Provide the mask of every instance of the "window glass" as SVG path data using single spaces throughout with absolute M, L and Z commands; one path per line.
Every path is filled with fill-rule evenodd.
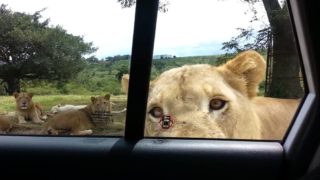
M 128 73 L 133 31 L 134 13 L 135 8 L 123 8 L 119 2 L 115 1 L 87 0 L 73 1 L 51 0 L 46 1 L 36 0 L 21 1 L 15 0 L 2 0 L 0 10 L 0 131 L 4 134 L 59 135 L 109 135 L 122 136 L 125 124 L 125 120 L 127 97 L 121 87 L 121 76 Z
M 161 11 L 158 16 L 157 27 L 148 102 L 146 114 L 145 136 L 152 137 L 218 138 L 239 139 L 258 139 L 281 140 L 288 129 L 305 91 L 297 46 L 289 16 L 286 2 L 274 0 L 268 1 L 256 1 L 206 0 L 197 1 L 193 0 L 172 0 L 161 2 L 165 5 L 165 11 Z

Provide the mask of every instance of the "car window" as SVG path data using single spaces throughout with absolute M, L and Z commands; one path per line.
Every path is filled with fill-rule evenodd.
M 306 92 L 306 88 L 297 45 L 286 2 L 282 1 L 273 1 L 273 5 L 261 2 L 234 1 L 189 1 L 174 0 L 160 2 L 149 92 L 146 112 L 145 137 L 169 137 L 247 139 L 281 140 L 292 122 L 299 105 Z M 62 6 L 57 3 L 43 2 L 31 7 L 20 2 L 8 1 L 1 5 L 1 18 L 3 38 L 2 53 L 0 57 L 1 101 L 0 114 L 1 132 L 7 134 L 66 135 L 99 135 L 118 136 L 124 133 L 129 78 L 130 52 L 132 43 L 134 8 L 122 8 L 134 6 L 116 2 L 102 2 L 92 3 L 83 0 L 75 5 L 71 2 Z M 82 13 L 90 8 L 90 13 Z
M 43 135 L 95 135 L 122 136 L 124 131 L 125 123 L 127 97 L 121 86 L 122 75 L 128 73 L 130 63 L 134 16 L 135 8 L 124 9 L 117 1 L 91 1 L 83 0 L 75 2 L 57 1 L 43 1 L 31 0 L 29 1 L 2 1 L 0 9 L 0 109 L 0 131 L 4 134 Z
M 148 101 L 146 110 L 145 137 L 215 138 L 230 139 L 281 140 L 292 122 L 299 105 L 306 92 L 297 44 L 291 22 L 286 2 L 280 1 L 272 1 L 273 5 L 266 2 L 226 1 L 191 1 L 174 0 L 166 2 L 166 11 L 158 14 L 157 27 Z M 124 82 L 123 88 L 127 87 Z M 125 79 L 130 79 L 126 75 Z

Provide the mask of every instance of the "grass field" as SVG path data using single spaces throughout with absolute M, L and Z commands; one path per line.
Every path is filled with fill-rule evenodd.
M 33 96 L 33 101 L 41 104 L 47 114 L 49 112 L 52 106 L 59 104 L 65 104 L 82 105 L 89 104 L 91 96 L 87 95 L 48 95 L 44 96 L 38 95 Z M 94 133 L 93 135 L 103 136 L 105 135 L 110 136 L 114 135 L 119 136 L 123 135 L 125 120 L 126 113 L 122 113 L 113 115 L 113 122 L 109 122 L 104 126 L 100 126 L 93 129 Z M 15 100 L 13 96 L 0 96 L 0 114 L 6 114 L 10 112 L 15 112 Z M 31 128 L 26 129 L 24 128 L 16 128 L 11 131 L 10 134 L 33 134 L 40 135 L 44 124 L 35 124 L 30 121 L 27 125 Z M 115 104 L 112 109 L 115 111 L 121 110 L 126 107 L 126 95 L 119 95 L 117 96 L 111 96 L 111 101 Z

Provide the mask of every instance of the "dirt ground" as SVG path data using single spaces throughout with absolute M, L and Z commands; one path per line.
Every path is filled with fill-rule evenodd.
M 97 123 L 96 127 L 91 130 L 93 130 L 93 134 L 89 136 L 123 136 L 124 132 L 125 122 L 126 112 L 125 112 L 117 114 L 113 114 L 111 118 L 114 120 L 112 121 L 110 120 L 105 123 Z M 38 124 L 31 122 L 27 122 L 27 123 L 23 125 L 27 127 L 16 127 L 11 130 L 8 134 L 13 135 L 43 135 L 43 130 L 44 124 Z M 114 101 L 112 102 L 116 104 L 113 107 L 113 111 L 118 111 L 122 110 L 127 107 L 126 106 L 126 102 L 120 101 Z M 63 133 L 62 135 L 68 135 L 67 133 Z

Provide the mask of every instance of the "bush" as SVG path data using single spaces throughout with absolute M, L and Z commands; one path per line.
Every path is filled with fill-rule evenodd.
M 59 90 L 55 88 L 50 85 L 46 85 L 46 86 L 28 87 L 23 91 L 27 92 L 31 92 L 37 95 L 48 95 L 57 94 L 61 94 Z

